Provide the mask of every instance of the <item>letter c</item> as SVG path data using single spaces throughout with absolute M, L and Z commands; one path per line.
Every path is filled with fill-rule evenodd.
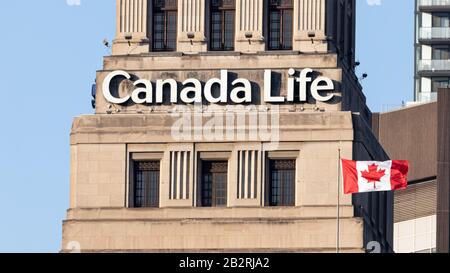
M 110 89 L 110 84 L 113 78 L 117 77 L 118 76 L 122 76 L 129 80 L 131 77 L 127 72 L 120 70 L 109 73 L 105 78 L 102 85 L 102 90 L 104 98 L 109 102 L 115 104 L 122 104 L 126 102 L 130 99 L 129 95 L 125 97 L 121 98 L 117 98 L 112 95 Z

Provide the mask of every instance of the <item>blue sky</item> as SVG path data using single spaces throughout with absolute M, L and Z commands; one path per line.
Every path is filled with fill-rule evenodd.
M 366 71 L 370 77 L 362 81 L 368 104 L 372 111 L 383 111 L 401 106 L 402 102 L 413 101 L 414 93 L 414 0 L 356 0 L 358 9 L 357 24 L 357 41 L 356 56 L 360 60 L 361 64 L 357 71 L 359 76 Z M 369 5 L 366 3 L 376 3 Z M 377 3 L 381 5 L 374 5 Z
M 69 205 L 69 136 L 72 118 L 78 115 L 92 113 L 90 102 L 90 87 L 94 80 L 96 70 L 101 69 L 103 56 L 110 53 L 101 43 L 104 38 L 112 39 L 115 31 L 115 0 L 15 0 L 2 3 L 0 22 L 0 97 L 4 104 L 0 108 L 0 221 L 0 252 L 57 252 L 60 248 L 62 220 Z M 357 55 L 361 63 L 357 74 L 368 73 L 369 77 L 362 82 L 371 109 L 375 111 L 398 105 L 413 98 L 413 0 L 382 0 L 380 5 L 368 5 L 365 0 L 358 0 Z M 366 0 L 375 4 L 381 0 Z

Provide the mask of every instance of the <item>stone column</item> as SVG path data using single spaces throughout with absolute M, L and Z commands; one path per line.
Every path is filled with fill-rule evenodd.
M 263 35 L 263 24 L 264 0 L 236 0 L 236 26 L 235 49 L 237 51 L 246 52 L 250 52 L 265 51 L 265 43 Z
M 202 52 L 207 51 L 207 44 L 205 36 L 205 0 L 178 0 L 178 36 L 177 51 L 184 52 Z
M 113 55 L 121 55 L 145 53 L 150 51 L 150 43 L 148 37 L 148 0 L 116 0 L 116 37 L 113 43 Z
M 229 178 L 228 197 L 230 207 L 231 206 L 244 207 L 260 207 L 262 203 L 262 188 L 264 176 L 262 175 L 265 162 L 264 156 L 265 152 L 261 151 L 261 144 L 253 143 L 249 143 L 245 144 L 236 144 L 232 156 L 229 161 L 230 173 L 234 173 L 238 175 L 233 178 Z
M 194 145 L 191 143 L 172 143 L 169 148 L 165 150 L 164 155 L 161 161 L 160 199 L 160 205 L 162 208 L 169 207 L 193 207 L 196 192 L 194 188 L 196 186 L 194 166 L 195 158 Z
M 327 52 L 327 45 L 325 31 L 326 1 L 324 0 L 294 0 L 294 37 L 293 50 L 304 52 Z

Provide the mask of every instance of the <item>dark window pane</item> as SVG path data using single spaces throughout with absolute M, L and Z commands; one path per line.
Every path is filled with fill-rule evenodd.
M 230 51 L 234 50 L 234 42 L 235 20 L 235 0 L 213 0 L 211 4 L 210 29 L 211 29 L 210 38 L 210 50 L 215 51 Z
M 213 12 L 212 13 L 211 32 L 211 50 L 220 50 L 221 48 L 222 39 L 221 24 L 221 13 L 217 11 Z
M 153 31 L 152 35 L 153 39 L 153 51 L 176 51 L 177 29 L 177 0 L 153 0 Z
M 149 161 L 145 162 L 134 162 L 134 207 L 158 207 L 159 203 L 159 189 L 160 167 L 160 161 Z
M 292 38 L 293 40 L 292 33 L 293 24 L 292 17 L 292 10 L 287 10 L 283 12 L 283 29 L 281 33 L 283 34 L 283 46 L 282 44 L 283 49 L 292 49 Z
M 268 46 L 269 50 L 292 50 L 293 30 L 293 8 L 292 1 L 286 0 L 271 0 L 269 7 L 269 14 L 268 19 L 269 33 Z
M 269 206 L 295 206 L 295 160 L 270 160 L 270 172 L 271 172 L 269 184 Z
M 176 19 L 177 13 L 175 12 L 169 12 L 168 14 L 167 33 L 167 50 L 170 51 L 175 51 L 176 47 L 176 40 L 177 36 L 176 29 L 176 24 L 177 20 Z
M 224 50 L 234 50 L 234 33 L 235 29 L 234 27 L 235 15 L 234 11 L 228 11 L 224 12 L 224 19 L 225 23 L 224 30 Z
M 432 58 L 435 60 L 446 60 L 450 59 L 450 46 L 446 45 L 441 45 L 443 46 L 433 46 L 432 51 Z
M 269 49 L 280 49 L 280 33 L 281 31 L 279 17 L 279 11 L 270 11 L 269 18 Z
M 432 14 L 432 26 L 435 27 L 450 27 L 450 13 L 446 12 L 437 12 Z
M 202 171 L 201 199 L 201 205 L 204 207 L 208 207 L 227 206 L 227 170 L 228 166 L 227 162 L 203 162 Z

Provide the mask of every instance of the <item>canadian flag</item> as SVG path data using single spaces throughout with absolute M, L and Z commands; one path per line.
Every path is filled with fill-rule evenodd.
M 344 190 L 345 194 L 371 192 L 388 191 L 406 189 L 407 187 L 407 177 L 409 169 L 409 162 L 397 160 L 381 162 L 371 161 L 360 161 L 342 160 L 342 171 L 344 186 Z

